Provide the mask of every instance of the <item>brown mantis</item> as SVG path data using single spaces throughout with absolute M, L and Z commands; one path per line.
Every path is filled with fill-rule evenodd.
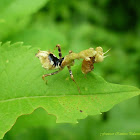
M 36 57 L 38 57 L 39 58 L 43 68 L 46 68 L 44 69 L 49 70 L 58 69 L 58 70 L 52 73 L 42 75 L 42 79 L 45 80 L 45 77 L 57 74 L 59 72 L 65 68 L 63 67 L 67 67 L 68 68 L 71 79 L 73 80 L 77 86 L 79 93 L 80 91 L 80 89 L 76 82 L 75 82 L 74 77 L 71 70 L 71 66 L 75 65 L 74 64 L 74 60 L 79 59 L 83 59 L 82 66 L 82 73 L 86 74 L 87 73 L 92 71 L 94 67 L 93 66 L 94 63 L 102 62 L 106 56 L 104 56 L 109 50 L 104 53 L 102 47 L 90 48 L 82 51 L 78 53 L 75 53 L 71 51 L 69 51 L 69 54 L 64 57 L 62 57 L 61 48 L 59 44 L 57 44 L 56 47 L 57 49 L 58 47 L 59 57 L 58 59 L 52 52 L 48 51 L 40 51 L 40 49 L 36 55 Z

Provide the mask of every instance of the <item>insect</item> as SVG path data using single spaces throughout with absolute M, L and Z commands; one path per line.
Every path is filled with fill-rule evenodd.
M 48 51 L 40 51 L 40 49 L 36 55 L 36 57 L 38 57 L 39 58 L 43 68 L 45 68 L 47 70 L 53 70 L 58 69 L 58 70 L 52 73 L 42 75 L 42 79 L 45 80 L 45 77 L 49 76 L 54 75 L 61 71 L 66 67 L 68 68 L 71 79 L 73 80 L 77 86 L 79 92 L 80 94 L 80 89 L 76 82 L 75 82 L 74 77 L 72 73 L 71 66 L 75 65 L 74 64 L 74 60 L 79 59 L 83 59 L 82 66 L 82 68 L 81 69 L 83 74 L 87 74 L 87 73 L 92 71 L 94 67 L 93 66 L 94 63 L 102 62 L 106 56 L 104 56 L 109 50 L 104 53 L 102 47 L 96 47 L 96 49 L 92 48 L 87 49 L 82 51 L 78 53 L 75 53 L 71 51 L 69 51 L 69 54 L 64 57 L 62 57 L 61 48 L 59 44 L 57 44 L 55 48 L 58 48 L 59 56 L 59 58 L 56 57 L 52 52 Z

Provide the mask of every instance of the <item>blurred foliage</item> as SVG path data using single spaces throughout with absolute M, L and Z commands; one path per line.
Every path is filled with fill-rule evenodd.
M 17 18 L 12 17 L 7 20 L 11 20 L 5 26 L 5 19 L 2 15 L 2 11 L 6 10 L 6 6 L 14 1 L 2 0 L 0 3 L 0 34 L 0 41 L 10 41 L 14 42 L 21 41 L 43 50 L 53 49 L 56 44 L 61 44 L 63 56 L 67 54 L 70 46 L 74 52 L 78 52 L 84 49 L 91 47 L 102 46 L 106 50 L 111 48 L 110 55 L 103 63 L 95 64 L 94 72 L 103 76 L 107 81 L 115 83 L 132 85 L 140 87 L 140 14 L 140 1 L 136 0 L 116 0 L 118 1 L 110 0 L 73 0 L 69 1 L 61 0 L 50 0 L 48 3 L 42 2 L 38 8 L 32 12 L 24 15 L 19 13 Z M 4 138 L 5 140 L 34 139 L 74 139 L 114 139 L 131 140 L 139 139 L 139 136 L 100 136 L 101 132 L 140 132 L 140 125 L 137 123 L 140 122 L 140 114 L 139 110 L 140 106 L 140 100 L 138 96 L 132 99 L 116 106 L 110 111 L 101 116 L 93 117 L 89 117 L 85 120 L 81 120 L 79 124 L 75 125 L 65 124 L 55 124 L 55 120 L 54 116 L 49 116 L 41 109 L 36 110 L 34 113 L 28 116 L 21 116 L 11 131 L 6 134 Z M 31 116 L 33 123 L 26 121 Z M 16 126 L 20 124 L 20 128 L 24 126 L 23 130 Z M 9 18 L 11 11 L 7 11 Z M 38 119 L 34 115 L 37 111 Z M 23 125 L 27 123 L 31 124 L 28 126 Z M 36 5 L 39 3 L 36 1 Z M 37 123 L 37 126 L 33 125 Z M 27 13 L 25 8 L 25 13 Z

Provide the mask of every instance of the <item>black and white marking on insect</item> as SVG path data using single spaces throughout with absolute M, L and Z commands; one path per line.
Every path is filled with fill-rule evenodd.
M 58 68 L 61 67 L 62 62 L 64 59 L 64 57 L 60 59 L 57 58 L 54 54 L 50 53 L 48 56 L 48 57 L 50 61 L 51 65 L 53 65 Z
M 72 75 L 72 71 L 70 69 L 69 71 L 70 75 Z

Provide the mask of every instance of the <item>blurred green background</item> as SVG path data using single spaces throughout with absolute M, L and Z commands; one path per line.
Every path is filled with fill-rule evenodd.
M 102 46 L 105 51 L 111 47 L 110 56 L 106 58 L 104 62 L 99 64 L 95 64 L 94 72 L 103 77 L 106 81 L 119 84 L 130 85 L 140 88 L 140 0 L 73 0 L 69 1 L 63 0 L 41 0 L 40 3 L 36 0 L 33 2 L 29 1 L 29 7 L 24 7 L 25 0 L 19 7 L 18 2 L 21 0 L 16 0 L 14 6 L 14 0 L 11 1 L 7 0 L 2 0 L 0 3 L 0 41 L 4 42 L 8 41 L 15 42 L 22 41 L 26 45 L 30 45 L 42 50 L 52 50 L 56 44 L 61 44 L 63 56 L 67 55 L 69 50 L 76 52 L 92 47 Z M 101 136 L 101 133 L 114 133 L 121 132 L 119 133 L 135 132 L 140 134 L 140 97 L 136 97 L 114 106 L 114 108 L 107 112 L 97 116 L 90 116 L 83 120 L 79 120 L 79 124 L 55 124 L 56 117 L 47 114 L 47 112 L 41 108 L 35 110 L 32 114 L 19 117 L 16 123 L 10 131 L 6 133 L 4 140 L 45 140 L 49 139 L 56 140 L 92 140 L 96 139 L 111 140 L 136 140 L 140 139 L 140 135 L 127 135 Z M 29 10 L 36 5 L 40 5 L 32 12 Z M 6 18 L 9 22 L 5 24 L 5 20 Z M 76 61 L 77 64 L 82 62 L 80 61 Z

